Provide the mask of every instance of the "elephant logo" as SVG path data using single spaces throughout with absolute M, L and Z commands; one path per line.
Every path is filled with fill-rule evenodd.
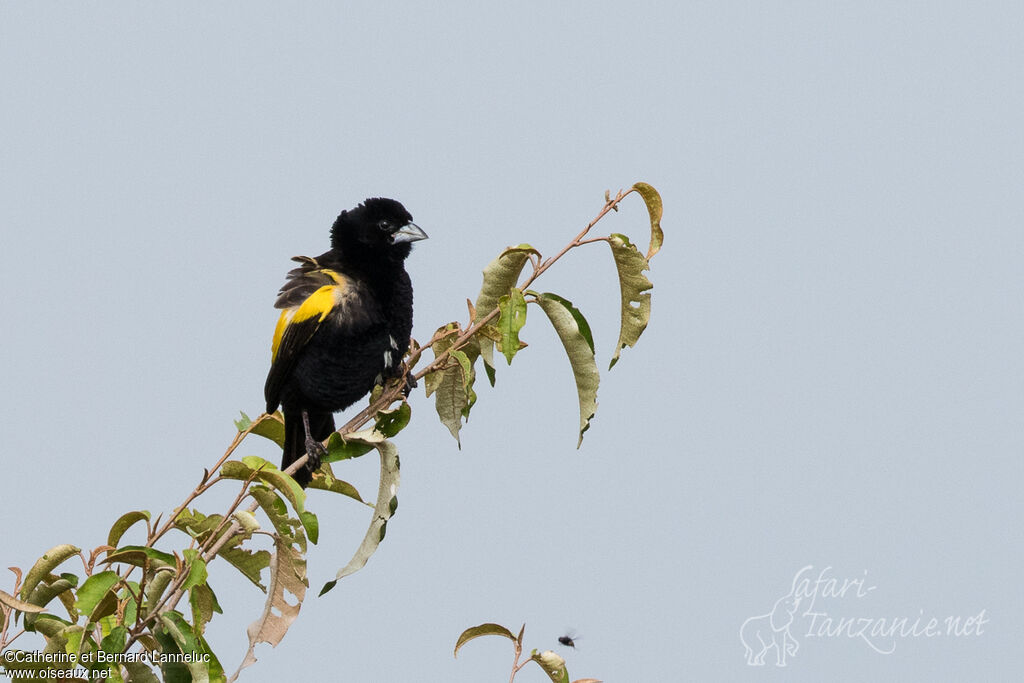
M 763 666 L 769 650 L 775 648 L 776 666 L 785 667 L 787 656 L 795 656 L 800 644 L 789 631 L 801 598 L 796 595 L 795 584 L 790 593 L 777 601 L 770 613 L 748 618 L 741 626 L 740 637 L 745 649 L 747 664 L 751 666 Z

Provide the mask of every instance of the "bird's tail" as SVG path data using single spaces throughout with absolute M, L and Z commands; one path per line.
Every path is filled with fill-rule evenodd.
M 284 443 L 281 469 L 284 469 L 307 453 L 305 444 L 306 436 L 301 410 L 293 410 L 284 409 L 285 438 Z M 319 442 L 325 441 L 335 429 L 333 414 L 328 412 L 324 413 L 309 411 L 308 415 L 311 435 L 313 439 Z M 302 467 L 291 476 L 304 488 L 311 482 L 311 473 L 306 467 Z

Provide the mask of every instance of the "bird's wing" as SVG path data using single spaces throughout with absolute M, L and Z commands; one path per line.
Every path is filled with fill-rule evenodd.
M 370 299 L 363 284 L 335 270 L 324 267 L 315 259 L 307 257 L 294 257 L 301 265 L 289 273 L 274 307 L 282 309 L 274 334 L 272 345 L 272 364 L 266 381 L 265 392 L 269 413 L 277 409 L 282 388 L 293 370 L 302 350 L 323 324 L 336 325 L 349 334 L 358 334 L 359 330 L 373 324 L 377 312 L 366 304 Z

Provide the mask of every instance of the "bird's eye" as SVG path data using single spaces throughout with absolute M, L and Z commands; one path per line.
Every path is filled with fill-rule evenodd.
M 385 220 L 380 220 L 377 224 L 378 229 L 384 232 L 391 232 L 391 225 L 389 221 Z

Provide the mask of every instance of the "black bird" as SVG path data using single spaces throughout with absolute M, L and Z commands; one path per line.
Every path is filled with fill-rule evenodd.
M 340 213 L 331 230 L 331 249 L 316 258 L 301 256 L 292 258 L 301 265 L 290 272 L 274 306 L 282 310 L 272 341 L 272 364 L 264 387 L 268 414 L 282 405 L 285 423 L 282 470 L 308 452 L 307 468 L 298 470 L 293 477 L 305 488 L 326 452 L 321 444 L 335 429 L 333 413 L 347 408 L 368 393 L 378 381 L 402 375 L 402 359 L 408 348 L 412 326 L 413 289 L 404 265 L 413 242 L 427 238 L 400 202 L 388 198 L 369 198 L 352 210 Z

